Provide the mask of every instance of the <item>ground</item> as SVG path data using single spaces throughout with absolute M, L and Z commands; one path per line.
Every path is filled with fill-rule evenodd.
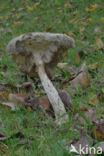
M 39 111 L 32 111 L 22 108 L 15 111 L 10 111 L 10 109 L 0 106 L 0 133 L 3 133 L 7 136 L 11 136 L 11 138 L 3 142 L 0 142 L 0 155 L 11 156 L 34 156 L 32 155 L 41 156 L 63 156 L 72 155 L 65 150 L 63 145 L 65 140 L 73 140 L 79 138 L 79 132 L 73 129 L 74 116 L 78 113 L 82 117 L 84 112 L 80 112 L 80 107 L 87 107 L 87 109 L 93 109 L 97 111 L 97 118 L 104 118 L 104 108 L 103 103 L 101 99 L 97 102 L 89 102 L 95 96 L 104 94 L 104 43 L 103 45 L 104 37 L 104 26 L 104 13 L 103 8 L 104 4 L 103 0 L 49 0 L 5 0 L 7 1 L 1 0 L 0 3 L 0 84 L 7 84 L 8 88 L 7 89 L 9 93 L 14 93 L 21 92 L 21 90 L 18 91 L 14 86 L 18 84 L 22 84 L 25 80 L 24 76 L 19 70 L 15 63 L 9 55 L 6 50 L 6 46 L 10 39 L 21 34 L 28 32 L 38 32 L 42 31 L 49 32 L 64 33 L 74 38 L 75 42 L 75 47 L 69 50 L 67 59 L 64 60 L 72 66 L 79 67 L 84 61 L 89 68 L 91 83 L 89 87 L 84 89 L 80 87 L 76 92 L 76 94 L 71 94 L 73 107 L 73 112 L 69 113 L 69 123 L 59 128 L 54 125 L 53 121 L 41 112 Z M 89 120 L 84 123 L 83 127 L 86 132 L 90 135 L 93 128 L 92 124 Z M 61 79 L 66 80 L 69 76 L 67 72 L 61 73 L 59 69 L 56 69 L 59 71 L 53 76 L 56 77 L 61 75 Z M 68 82 L 65 86 L 61 86 L 61 84 L 57 84 L 59 88 L 66 89 L 70 95 L 71 93 L 70 85 Z M 80 60 L 78 55 L 82 53 Z M 13 136 L 16 132 L 18 136 Z M 36 92 L 40 92 L 39 88 Z M 100 139 L 96 140 L 96 142 Z

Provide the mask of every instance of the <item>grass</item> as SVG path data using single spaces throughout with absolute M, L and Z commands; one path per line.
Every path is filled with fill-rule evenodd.
M 72 96 L 73 106 L 78 112 L 81 105 L 85 105 L 89 108 L 93 107 L 88 105 L 89 98 L 93 93 L 94 95 L 102 91 L 103 86 L 99 84 L 102 84 L 102 80 L 104 71 L 104 49 L 98 47 L 96 42 L 96 38 L 100 38 L 104 42 L 104 38 L 103 25 L 104 25 L 103 0 L 74 0 L 69 2 L 69 0 L 41 0 L 37 1 L 33 0 L 5 0 L 0 0 L 0 83 L 2 84 L 7 83 L 15 86 L 19 83 L 25 82 L 22 76 L 23 75 L 19 72 L 18 68 L 7 53 L 5 49 L 7 44 L 10 39 L 23 33 L 30 32 L 46 31 L 52 32 L 69 34 L 70 36 L 74 37 L 76 43 L 76 47 L 72 49 L 68 52 L 68 57 L 66 61 L 72 65 L 79 66 L 82 62 L 86 61 L 87 65 L 95 63 L 99 63 L 98 71 L 91 71 L 91 79 L 92 83 L 90 87 L 85 90 L 81 89 L 76 96 Z M 2 123 L 4 125 L 0 126 L 0 131 L 5 133 L 8 137 L 15 133 L 19 132 L 23 133 L 25 137 L 21 139 L 17 138 L 9 139 L 6 143 L 7 147 L 3 146 L 4 150 L 1 148 L 3 144 L 0 144 L 1 155 L 10 156 L 34 156 L 32 155 L 41 156 L 65 156 L 72 155 L 67 152 L 63 147 L 63 143 L 66 138 L 70 140 L 75 139 L 79 135 L 71 128 L 73 121 L 74 115 L 69 113 L 69 123 L 59 128 L 55 127 L 52 121 L 45 116 L 42 112 L 28 111 L 24 109 L 20 109 L 15 112 L 13 112 L 0 106 L 0 124 Z M 75 59 L 76 57 L 76 53 L 81 50 L 84 51 L 86 55 L 85 55 L 84 59 L 79 62 Z M 95 107 L 98 113 L 98 116 L 103 116 L 103 105 L 104 104 L 100 103 Z M 85 128 L 88 129 L 89 127 L 89 123 L 86 123 Z M 95 33 L 95 29 L 101 30 Z M 70 90 L 70 86 L 67 86 L 67 90 Z M 27 142 L 25 143 L 21 143 L 21 140 Z M 16 91 L 11 90 L 12 93 Z

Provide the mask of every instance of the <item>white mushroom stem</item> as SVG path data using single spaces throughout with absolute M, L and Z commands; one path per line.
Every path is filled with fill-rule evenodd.
M 59 124 L 66 123 L 64 122 L 68 121 L 68 116 L 65 109 L 64 105 L 57 91 L 48 77 L 45 71 L 44 66 L 43 64 L 39 64 L 37 67 L 38 73 L 43 86 L 46 93 L 51 104 L 52 104 L 53 110 L 54 110 L 57 123 Z

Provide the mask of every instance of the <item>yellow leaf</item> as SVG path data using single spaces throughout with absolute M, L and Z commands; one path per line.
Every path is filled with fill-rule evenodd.
M 98 62 L 91 64 L 88 65 L 88 67 L 89 69 L 94 70 L 98 68 L 99 66 Z
M 96 95 L 94 96 L 89 100 L 89 104 L 94 106 L 95 105 L 99 103 L 98 97 Z
M 16 21 L 13 23 L 13 27 L 15 27 L 19 26 L 23 24 L 21 21 Z
M 27 6 L 27 11 L 29 12 L 33 12 L 34 11 L 34 7 Z
M 92 12 L 97 11 L 95 10 L 99 7 L 98 6 L 97 4 L 93 4 L 88 7 L 84 9 L 88 12 Z
M 68 2 L 64 4 L 64 7 L 67 8 L 72 8 L 72 4 Z
M 98 140 L 104 140 L 104 121 L 103 120 L 101 121 L 97 121 L 97 122 L 93 128 L 93 132 L 92 130 L 94 138 Z
M 100 21 L 103 23 L 104 23 L 104 17 L 101 17 Z
M 80 33 L 83 33 L 85 31 L 85 27 L 80 27 L 79 29 Z
M 96 40 L 96 45 L 98 49 L 104 49 L 104 44 L 102 40 L 100 39 L 102 38 L 97 37 Z
M 28 12 L 32 12 L 37 9 L 40 3 L 35 3 L 35 4 L 31 6 L 27 6 L 26 8 Z
M 93 22 L 93 19 L 92 18 L 88 18 L 87 22 L 88 21 L 89 22 Z

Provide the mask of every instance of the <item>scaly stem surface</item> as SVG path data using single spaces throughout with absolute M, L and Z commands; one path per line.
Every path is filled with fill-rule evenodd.
M 43 64 L 39 64 L 37 67 L 38 72 L 40 79 L 42 83 L 42 85 L 47 95 L 49 100 L 52 105 L 55 115 L 57 124 L 59 124 L 59 125 L 66 122 L 67 120 L 68 122 L 68 116 L 65 109 L 64 105 L 57 91 L 48 77 L 45 71 L 44 65 Z

